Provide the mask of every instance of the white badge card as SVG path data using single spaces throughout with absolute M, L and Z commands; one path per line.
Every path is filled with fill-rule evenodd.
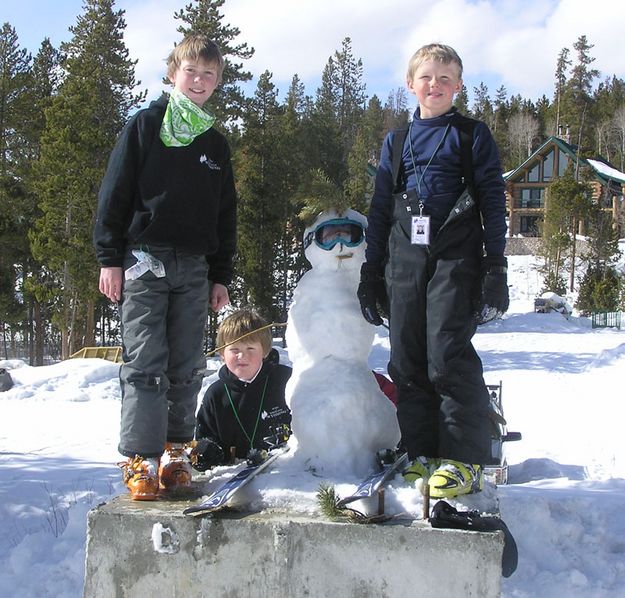
M 411 241 L 412 244 L 421 245 L 429 245 L 430 233 L 430 216 L 412 216 Z

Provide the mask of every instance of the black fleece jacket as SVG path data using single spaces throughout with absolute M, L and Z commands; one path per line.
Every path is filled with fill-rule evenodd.
M 207 389 L 197 414 L 195 439 L 209 438 L 221 446 L 227 461 L 230 454 L 230 447 L 236 447 L 236 458 L 245 458 L 251 448 L 262 449 L 270 448 L 262 439 L 272 434 L 272 427 L 281 424 L 291 425 L 291 414 L 285 400 L 285 386 L 293 371 L 290 367 L 265 360 L 256 378 L 249 383 L 240 380 L 230 372 L 224 364 L 219 371 L 219 381 L 215 382 Z M 250 438 L 254 439 L 251 447 Z
M 100 187 L 96 220 L 93 237 L 98 261 L 102 266 L 122 266 L 125 251 L 128 245 L 163 246 L 194 254 L 205 255 L 209 266 L 209 279 L 228 286 L 232 278 L 232 264 L 236 243 L 236 198 L 229 146 L 224 136 L 212 128 L 200 135 L 186 147 L 166 147 L 159 138 L 160 129 L 167 104 L 167 97 L 163 96 L 135 114 L 124 127 L 110 156 L 106 173 Z

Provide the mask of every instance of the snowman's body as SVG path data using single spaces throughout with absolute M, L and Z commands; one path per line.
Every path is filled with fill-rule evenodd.
M 370 470 L 376 451 L 386 448 L 396 448 L 400 435 L 394 406 L 381 391 L 368 365 L 368 357 L 374 337 L 374 328 L 362 318 L 356 292 L 358 287 L 360 266 L 364 260 L 365 243 L 363 239 L 336 243 L 331 249 L 321 247 L 313 237 L 320 238 L 324 222 L 339 223 L 343 221 L 356 223 L 364 230 L 367 220 L 357 212 L 350 210 L 344 213 L 324 212 L 305 235 L 306 256 L 313 267 L 300 280 L 295 290 L 289 314 L 286 339 L 293 372 L 286 389 L 286 397 L 292 413 L 294 459 L 301 465 L 325 473 L 364 475 Z

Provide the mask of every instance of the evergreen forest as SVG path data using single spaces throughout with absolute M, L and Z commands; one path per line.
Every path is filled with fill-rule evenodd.
M 46 37 L 34 56 L 21 46 L 18 33 L 8 21 L 0 27 L 0 359 L 21 358 L 36 366 L 50 359 L 64 359 L 84 346 L 120 344 L 117 308 L 98 293 L 98 267 L 92 245 L 92 232 L 98 191 L 110 151 L 127 119 L 147 100 L 135 75 L 136 62 L 126 48 L 124 11 L 116 9 L 114 0 L 83 0 L 83 8 L 70 30 L 70 40 L 55 48 Z M 379 150 L 387 131 L 407 124 L 413 110 L 404 88 L 390 89 L 387 97 L 367 96 L 362 60 L 355 56 L 348 36 L 327 60 L 317 89 L 310 95 L 296 73 L 282 98 L 268 69 L 259 76 L 252 95 L 243 91 L 252 76 L 244 64 L 254 53 L 235 24 L 225 23 L 222 0 L 184 0 L 175 15 L 180 39 L 188 32 L 205 33 L 219 45 L 227 62 L 222 83 L 207 106 L 231 144 L 239 203 L 236 277 L 229 295 L 234 306 L 254 305 L 270 322 L 285 322 L 293 288 L 307 267 L 301 243 L 308 198 L 321 194 L 366 214 Z M 583 157 L 601 156 L 621 172 L 625 169 L 625 81 L 593 68 L 592 42 L 583 35 L 553 58 L 553 90 L 536 101 L 509 95 L 504 87 L 491 91 L 484 83 L 472 90 L 472 102 L 465 87 L 455 101 L 460 111 L 488 123 L 500 148 L 504 171 L 518 166 L 543 140 L 566 129 Z M 207 350 L 213 348 L 217 319 L 213 314 L 207 323 Z

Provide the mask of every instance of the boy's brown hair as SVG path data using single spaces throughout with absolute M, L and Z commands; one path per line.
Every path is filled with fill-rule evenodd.
M 217 45 L 205 35 L 197 34 L 189 34 L 172 50 L 167 59 L 167 75 L 171 77 L 184 59 L 194 61 L 201 59 L 208 63 L 215 63 L 217 66 L 219 83 L 221 82 L 225 63 L 222 55 Z
M 444 64 L 456 63 L 459 68 L 459 77 L 462 78 L 463 70 L 463 66 L 462 61 L 457 53 L 452 47 L 443 44 L 433 43 L 421 47 L 411 58 L 408 64 L 407 79 L 411 82 L 416 71 L 421 64 L 427 60 L 432 60 L 440 62 Z
M 250 309 L 242 309 L 226 317 L 220 324 L 217 335 L 217 345 L 222 355 L 226 346 L 235 343 L 240 339 L 243 342 L 260 342 L 265 356 L 270 352 L 272 344 L 272 335 L 271 330 L 266 321 L 256 312 Z

